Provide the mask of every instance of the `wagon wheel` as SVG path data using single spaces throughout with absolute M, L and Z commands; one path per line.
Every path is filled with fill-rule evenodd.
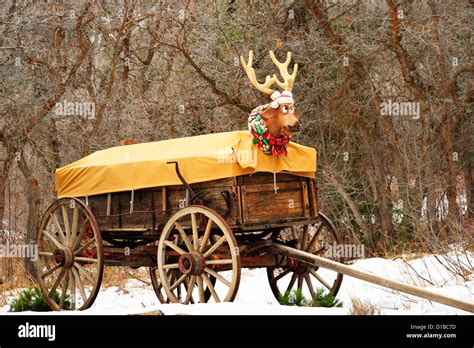
M 186 304 L 199 302 L 204 303 L 211 299 L 216 302 L 227 301 L 233 301 L 236 295 L 239 286 L 241 270 L 239 250 L 237 243 L 231 229 L 222 217 L 212 210 L 203 206 L 190 206 L 175 213 L 168 221 L 162 232 L 158 247 L 158 270 L 161 281 L 161 285 L 169 300 L 174 303 L 180 302 Z M 168 271 L 175 271 L 177 275 L 172 282 Z M 175 292 L 183 284 L 186 291 Z M 208 290 L 211 296 L 205 296 Z
M 343 279 L 343 274 L 313 266 L 306 265 L 293 258 L 279 256 L 279 266 L 267 268 L 267 273 L 272 291 L 277 300 L 280 300 L 284 294 L 287 294 L 294 290 L 299 289 L 305 297 L 311 299 L 315 293 L 316 285 L 330 291 L 335 296 L 339 289 Z M 333 257 L 329 257 L 324 253 L 330 245 L 342 243 L 341 237 L 330 220 L 324 215 L 320 213 L 318 217 L 318 222 L 314 225 L 304 225 L 302 231 L 294 230 L 289 233 L 285 230 L 274 233 L 272 239 L 279 242 L 311 253 L 315 255 L 322 256 L 336 261 L 343 262 L 343 258 Z
M 170 302 L 165 293 L 159 276 L 157 267 L 151 267 L 149 268 L 150 274 L 150 276 L 153 288 L 157 297 L 162 304 L 170 303 Z M 173 282 L 176 278 L 177 272 L 174 270 L 169 270 L 166 272 L 168 277 L 170 277 L 170 282 Z M 178 294 L 178 297 L 182 289 L 183 285 L 185 284 L 180 284 L 180 286 L 175 290 Z
M 42 219 L 37 238 L 39 256 L 36 263 L 37 279 L 46 302 L 54 310 L 83 310 L 89 308 L 93 303 L 100 288 L 103 273 L 104 261 L 103 248 L 101 236 L 97 222 L 90 209 L 80 200 L 73 198 L 63 198 L 54 202 L 47 210 Z
M 157 267 L 150 267 L 150 276 L 153 288 L 161 304 L 171 303 L 167 297 L 165 292 L 162 286 Z M 165 273 L 167 273 L 170 283 L 174 283 L 182 274 L 177 270 L 169 270 Z M 188 282 L 182 282 L 174 291 L 176 296 L 179 298 L 181 297 L 181 293 L 187 291 L 189 286 Z M 206 303 L 212 295 L 208 287 L 206 286 L 205 297 Z M 216 278 L 210 277 L 213 287 L 216 282 Z M 190 303 L 193 303 L 192 299 Z
M 150 276 L 152 285 L 156 295 L 159 300 L 162 304 L 170 303 L 170 301 L 167 297 L 165 292 L 163 289 L 159 275 L 158 269 L 155 265 L 154 267 L 149 267 Z M 183 274 L 176 270 L 167 270 L 166 272 L 169 278 L 170 283 L 172 283 L 178 279 Z M 182 282 L 174 291 L 177 297 L 180 298 L 182 291 L 186 292 L 188 288 L 189 282 Z M 207 303 L 211 295 L 210 291 L 206 286 L 205 297 Z M 217 278 L 211 277 L 209 278 L 214 286 Z M 177 242 L 180 246 L 183 242 L 182 238 Z M 210 236 L 211 239 L 215 238 L 215 236 Z

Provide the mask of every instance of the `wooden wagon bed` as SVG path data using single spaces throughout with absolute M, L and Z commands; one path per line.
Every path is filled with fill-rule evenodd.
M 277 189 L 275 193 L 274 175 L 269 173 L 258 173 L 254 174 L 189 185 L 198 196 L 200 204 L 211 208 L 226 220 L 229 225 L 236 232 L 252 231 L 277 227 L 291 223 L 310 223 L 317 215 L 315 184 L 313 180 L 284 173 L 277 174 Z M 103 236 L 110 235 L 126 237 L 146 236 L 152 238 L 157 237 L 171 214 L 189 205 L 189 198 L 186 188 L 182 185 L 174 185 L 139 190 L 132 192 L 120 192 L 91 196 L 87 197 L 87 201 L 98 221 Z M 80 198 L 85 201 L 85 197 Z

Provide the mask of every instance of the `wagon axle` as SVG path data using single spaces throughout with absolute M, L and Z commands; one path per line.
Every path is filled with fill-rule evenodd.
M 289 269 L 295 273 L 299 274 L 303 274 L 307 272 L 307 266 L 297 259 L 290 257 L 288 257 L 287 260 L 287 265 L 288 269 Z

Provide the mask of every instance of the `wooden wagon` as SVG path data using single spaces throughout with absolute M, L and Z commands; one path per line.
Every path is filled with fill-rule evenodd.
M 256 150 L 247 132 L 229 132 L 188 138 L 118 147 L 97 152 L 57 171 L 56 186 L 59 198 L 46 211 L 38 230 L 39 258 L 37 262 L 37 279 L 48 304 L 55 310 L 89 308 L 93 303 L 100 288 L 104 266 L 148 267 L 153 287 L 160 301 L 186 303 L 232 301 L 236 296 L 241 276 L 241 268 L 266 267 L 270 287 L 277 299 L 289 291 L 300 289 L 309 297 L 321 286 L 336 294 L 342 282 L 342 274 L 312 266 L 273 247 L 275 243 L 322 256 L 328 245 L 342 242 L 330 220 L 318 211 L 317 188 L 315 183 L 316 153 L 314 149 L 290 143 L 287 156 L 269 157 Z

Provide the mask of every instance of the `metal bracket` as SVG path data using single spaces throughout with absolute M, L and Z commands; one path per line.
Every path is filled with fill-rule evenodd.
M 224 213 L 223 216 L 230 216 L 232 211 L 231 193 L 228 191 L 223 191 L 222 190 L 221 195 L 224 199 L 227 207 L 227 209 Z
M 131 190 L 130 208 L 130 212 L 128 213 L 132 214 L 134 210 L 134 190 Z
M 165 162 L 168 164 L 175 164 L 175 170 L 178 177 L 181 181 L 185 187 L 187 191 L 187 196 L 186 198 L 188 199 L 188 194 L 189 196 L 189 200 L 188 200 L 189 204 L 193 204 L 195 199 L 197 198 L 197 196 L 190 186 L 186 181 L 180 172 L 178 162 L 174 161 L 170 161 L 172 162 Z

